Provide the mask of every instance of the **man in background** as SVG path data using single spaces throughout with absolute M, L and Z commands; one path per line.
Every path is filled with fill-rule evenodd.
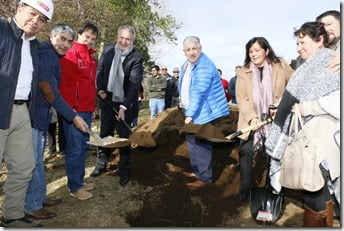
M 176 66 L 173 70 L 173 78 L 174 84 L 173 82 L 172 99 L 172 103 L 171 107 L 177 107 L 179 104 L 179 95 L 178 88 L 179 72 L 180 72 L 178 68 Z
M 327 64 L 327 67 L 331 70 L 336 73 L 340 73 L 340 20 L 340 16 L 341 16 L 339 11 L 331 10 L 323 13 L 316 18 L 316 21 L 322 22 L 324 25 L 326 31 L 329 36 L 329 48 L 333 49 L 336 52 L 332 53 L 334 58 Z
M 237 75 L 236 75 L 232 77 L 229 82 L 228 89 L 229 92 L 231 96 L 231 103 L 235 105 L 237 105 L 236 97 L 236 93 L 235 91 L 236 85 Z M 242 67 L 240 66 L 236 66 L 235 68 L 235 72 L 236 71 L 240 68 Z
M 161 66 L 160 68 L 161 72 L 161 76 L 166 80 L 165 97 L 165 104 L 164 109 L 171 108 L 172 104 L 172 100 L 174 85 L 175 82 L 173 78 L 168 72 L 168 68 L 165 66 Z
M 147 89 L 149 101 L 150 115 L 150 119 L 151 119 L 155 118 L 158 114 L 164 110 L 165 106 L 165 98 L 167 81 L 166 80 L 160 73 L 160 69 L 158 65 L 154 65 L 151 69 L 151 74 L 152 75 L 147 78 Z
M 220 76 L 222 85 L 225 93 L 227 102 L 229 102 L 231 98 L 231 94 L 229 93 L 228 88 L 229 83 L 228 82 L 222 75 L 222 71 L 221 69 L 217 69 Z

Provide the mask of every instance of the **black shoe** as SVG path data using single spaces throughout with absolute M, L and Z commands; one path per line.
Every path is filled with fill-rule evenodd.
M 123 188 L 129 181 L 129 177 L 120 177 L 119 183 Z
M 249 200 L 249 194 L 246 194 L 238 193 L 236 197 L 238 201 L 243 202 L 248 202 Z
M 43 225 L 39 222 L 32 219 L 25 217 L 21 217 L 23 218 L 15 219 L 4 219 L 1 221 L 1 225 L 4 227 L 15 228 L 24 228 L 39 227 L 43 227 Z
M 101 175 L 105 172 L 106 168 L 101 168 L 95 167 L 95 168 L 91 174 L 89 175 L 92 177 L 96 177 Z

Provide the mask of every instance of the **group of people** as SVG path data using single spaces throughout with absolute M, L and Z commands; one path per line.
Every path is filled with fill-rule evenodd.
M 300 105 L 302 118 L 305 123 L 315 120 L 331 130 L 325 132 L 315 128 L 311 132 L 318 135 L 317 154 L 320 160 L 319 167 L 322 171 L 325 183 L 319 191 L 313 192 L 306 191 L 303 195 L 304 209 L 304 227 L 332 227 L 334 210 L 339 215 L 340 197 L 340 141 L 339 137 L 340 107 L 340 80 L 339 76 L 340 66 L 339 50 L 340 46 L 340 11 L 327 11 L 317 17 L 315 21 L 305 23 L 293 33 L 297 41 L 297 51 L 300 56 L 296 71 L 281 58 L 277 56 L 267 40 L 263 37 L 254 37 L 246 43 L 246 54 L 243 66 L 236 67 L 236 80 L 235 95 L 239 110 L 238 131 L 252 125 L 251 131 L 240 136 L 240 149 L 239 153 L 240 169 L 240 187 L 237 197 L 238 201 L 248 201 L 251 187 L 253 157 L 258 153 L 269 156 L 271 160 L 269 164 L 271 184 L 276 194 L 282 190 L 279 180 L 284 151 L 287 145 L 290 118 L 295 104 Z M 221 79 L 214 64 L 202 51 L 199 38 L 195 36 L 190 36 L 184 39 L 183 48 L 187 60 L 182 67 L 179 83 L 180 101 L 186 117 L 185 124 L 193 123 L 202 125 L 212 123 L 218 118 L 229 114 L 225 95 L 221 85 Z M 191 188 L 198 188 L 205 187 L 212 183 L 212 144 L 205 140 L 200 140 L 189 134 L 186 137 L 190 158 L 190 162 L 193 172 L 184 172 L 185 176 L 196 179 L 186 185 Z M 274 118 L 272 124 L 259 125 L 268 118 Z
M 53 25 L 48 40 L 40 42 L 34 37 L 52 18 L 55 6 L 51 0 L 23 0 L 18 2 L 15 16 L 8 18 L 0 17 L 0 31 L 2 35 L 0 41 L 1 96 L 0 104 L 5 110 L 0 111 L 0 157 L 4 162 L 8 170 L 4 190 L 5 197 L 2 206 L 2 215 L 1 224 L 5 227 L 37 227 L 42 225 L 36 219 L 48 219 L 56 216 L 56 213 L 50 211 L 45 208 L 62 202 L 61 198 L 48 198 L 46 194 L 46 185 L 43 158 L 47 134 L 52 114 L 52 106 L 63 118 L 63 128 L 66 141 L 64 152 L 68 188 L 71 196 L 85 201 L 93 196 L 89 191 L 95 188 L 95 184 L 85 182 L 85 160 L 87 155 L 89 135 L 87 131 L 91 128 L 91 122 L 95 115 L 96 95 L 101 99 L 101 138 L 115 132 L 125 139 L 129 136 L 129 131 L 121 122 L 125 121 L 130 124 L 138 115 L 137 104 L 143 73 L 143 57 L 132 47 L 136 34 L 134 27 L 125 25 L 118 28 L 117 44 L 105 47 L 99 62 L 91 55 L 96 53 L 93 47 L 98 36 L 98 27 L 92 23 L 86 22 L 76 31 L 66 24 L 61 23 Z M 130 167 L 130 147 L 125 147 L 120 149 L 120 162 L 119 166 L 120 184 L 124 186 L 129 181 Z M 98 150 L 98 157 L 109 152 L 105 150 Z M 119 110 L 114 115 L 113 107 Z M 98 159 L 95 170 L 99 164 Z
M 179 101 L 178 84 L 179 74 L 179 70 L 177 67 L 173 69 L 173 75 L 171 76 L 168 72 L 167 66 L 161 66 L 155 65 L 151 67 L 151 75 L 148 76 L 146 82 L 147 95 L 149 100 L 150 118 L 151 119 L 155 118 L 159 113 L 169 108 L 178 106 Z
M 96 187 L 95 183 L 85 183 L 85 160 L 87 156 L 89 135 L 98 97 L 100 102 L 100 138 L 116 134 L 121 138 L 128 138 L 131 132 L 127 125 L 138 117 L 139 105 L 138 100 L 143 74 L 143 58 L 133 46 L 136 36 L 135 28 L 129 24 L 118 27 L 116 43 L 105 47 L 98 61 L 92 55 L 96 53 L 93 47 L 98 36 L 98 28 L 95 24 L 87 22 L 76 31 L 66 24 L 60 23 L 52 26 L 49 39 L 40 43 L 35 36 L 52 19 L 54 8 L 53 0 L 20 0 L 15 15 L 9 18 L 0 17 L 0 91 L 1 95 L 0 104 L 4 110 L 0 110 L 0 157 L 8 168 L 7 179 L 3 189 L 5 196 L 2 206 L 2 225 L 6 227 L 36 227 L 42 225 L 36 220 L 55 217 L 56 213 L 48 211 L 46 207 L 62 203 L 62 199 L 47 198 L 43 156 L 53 107 L 63 118 L 63 129 L 66 140 L 64 152 L 68 188 L 71 196 L 81 200 L 90 199 L 93 195 L 90 191 Z M 305 213 L 304 226 L 332 226 L 333 205 L 340 205 L 339 107 L 340 33 L 340 12 L 328 11 L 318 17 L 315 22 L 307 22 L 294 32 L 301 61 L 295 72 L 283 59 L 277 56 L 265 37 L 254 37 L 247 42 L 244 66 L 236 68 L 234 99 L 239 108 L 238 130 L 251 125 L 256 126 L 251 132 L 240 136 L 240 170 L 241 182 L 238 197 L 239 201 L 246 201 L 250 192 L 253 157 L 258 150 L 264 150 L 272 159 L 270 170 L 271 183 L 277 193 L 281 190 L 278 180 L 283 153 L 287 144 L 287 133 L 294 104 L 300 104 L 303 117 L 306 122 L 323 115 L 330 115 L 333 120 L 326 120 L 327 123 L 335 123 L 335 129 L 326 132 L 314 130 L 322 135 L 323 144 L 319 144 L 321 165 L 326 183 L 320 191 L 304 193 Z M 211 124 L 218 118 L 229 115 L 228 101 L 218 68 L 202 51 L 200 40 L 197 36 L 187 36 L 183 42 L 183 49 L 186 59 L 180 70 L 175 68 L 171 77 L 165 67 L 153 66 L 151 70 L 152 76 L 146 80 L 152 119 L 165 108 L 179 106 L 185 114 L 185 124 Z M 191 188 L 206 187 L 212 183 L 212 145 L 209 141 L 197 139 L 195 135 L 187 134 L 186 139 L 190 155 L 190 162 L 193 172 L 185 172 L 185 176 L 196 179 L 186 185 Z M 119 184 L 124 187 L 129 181 L 131 169 L 131 147 L 119 147 Z M 99 147 L 92 177 L 99 176 L 105 171 L 112 149 Z M 332 138 L 336 140 L 335 152 L 328 153 L 326 147 Z M 257 124 L 271 115 L 275 115 L 273 123 L 262 126 Z M 271 104 L 278 109 L 271 112 Z

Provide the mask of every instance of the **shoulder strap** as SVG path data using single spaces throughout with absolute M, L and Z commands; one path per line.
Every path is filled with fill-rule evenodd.
M 289 131 L 289 136 L 290 138 L 293 129 L 296 135 L 299 131 L 299 126 L 298 128 L 299 123 L 301 125 L 301 129 L 303 129 L 304 126 L 302 118 L 300 112 L 299 108 L 299 104 L 294 104 L 294 112 L 293 112 L 290 124 Z

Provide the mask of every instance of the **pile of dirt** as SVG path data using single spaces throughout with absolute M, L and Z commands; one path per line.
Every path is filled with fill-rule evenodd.
M 51 159 L 50 162 L 57 166 L 47 170 L 48 188 L 52 188 L 54 181 L 57 185 L 55 190 L 48 190 L 51 196 L 64 197 L 64 203 L 53 208 L 58 217 L 42 222 L 47 227 L 63 227 L 68 228 L 75 227 L 90 228 L 101 227 L 262 227 L 253 221 L 250 215 L 248 203 L 241 203 L 236 200 L 236 196 L 239 186 L 238 143 L 214 145 L 213 172 L 214 184 L 209 187 L 196 190 L 191 190 L 185 185 L 192 180 L 183 176 L 182 171 L 191 171 L 186 143 L 183 135 L 177 135 L 163 146 L 152 148 L 136 147 L 132 149 L 132 171 L 130 183 L 124 187 L 120 187 L 118 183 L 117 166 L 118 157 L 115 152 L 106 174 L 95 178 L 86 178 L 90 182 L 95 182 L 97 186 L 92 192 L 95 197 L 86 201 L 80 201 L 69 196 L 68 189 L 65 181 L 60 181 L 64 176 L 63 159 Z M 302 213 L 301 204 L 295 201 L 292 215 L 299 214 L 289 221 L 288 227 L 300 227 L 302 223 Z M 96 149 L 92 148 L 87 159 L 86 177 L 93 170 Z M 262 176 L 254 180 L 256 185 L 261 184 Z M 277 223 L 272 226 L 285 226 Z M 261 170 L 256 176 L 263 175 Z

